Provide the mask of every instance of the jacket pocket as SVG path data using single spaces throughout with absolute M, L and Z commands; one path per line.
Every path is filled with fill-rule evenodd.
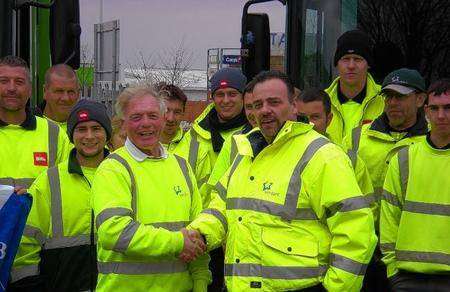
M 273 266 L 286 266 L 309 267 L 318 267 L 318 257 L 319 249 L 317 240 L 309 234 L 290 229 L 268 228 L 263 228 L 262 232 L 263 252 L 263 264 Z

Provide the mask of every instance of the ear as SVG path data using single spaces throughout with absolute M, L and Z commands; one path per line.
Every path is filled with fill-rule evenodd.
M 419 93 L 418 95 L 417 93 L 416 100 L 416 104 L 418 108 L 422 107 L 424 104 L 426 97 L 426 93 Z

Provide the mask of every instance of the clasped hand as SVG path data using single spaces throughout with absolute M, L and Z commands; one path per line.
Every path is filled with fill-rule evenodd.
M 192 261 L 206 252 L 206 245 L 201 235 L 198 231 L 194 230 L 188 230 L 184 228 L 180 230 L 182 232 L 184 239 L 184 244 L 183 249 L 179 256 L 179 259 L 187 263 Z

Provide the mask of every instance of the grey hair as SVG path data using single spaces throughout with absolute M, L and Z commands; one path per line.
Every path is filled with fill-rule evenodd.
M 154 97 L 157 101 L 159 105 L 160 111 L 162 115 L 166 113 L 166 105 L 164 100 L 156 91 L 153 86 L 146 84 L 136 84 L 138 85 L 133 85 L 126 88 L 119 96 L 115 104 L 115 109 L 116 113 L 119 118 L 123 119 L 124 115 L 124 112 L 128 105 L 131 99 L 136 98 L 142 97 L 148 95 Z

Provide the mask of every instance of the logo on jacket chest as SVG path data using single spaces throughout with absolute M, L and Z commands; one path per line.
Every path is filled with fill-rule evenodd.
M 188 194 L 183 190 L 183 188 L 181 186 L 177 185 L 173 187 L 173 192 L 174 192 L 176 196 L 184 196 Z
M 33 152 L 34 164 L 36 166 L 48 166 L 48 160 L 47 153 L 45 152 Z
M 278 192 L 274 192 L 272 189 L 273 185 L 273 182 L 264 182 L 262 185 L 262 191 L 267 194 L 269 194 L 273 196 L 278 196 L 279 194 Z

